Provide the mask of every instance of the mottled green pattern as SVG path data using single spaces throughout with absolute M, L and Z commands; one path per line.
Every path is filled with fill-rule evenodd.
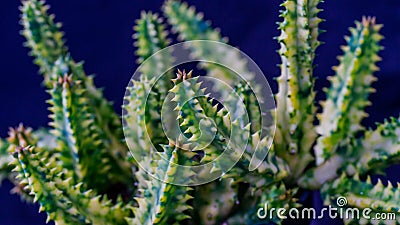
M 378 43 L 383 37 L 378 33 L 381 27 L 380 25 L 376 25 L 374 19 L 365 19 L 361 22 L 357 22 L 356 27 L 350 29 L 351 36 L 346 37 L 347 45 L 342 47 L 344 52 L 343 56 L 339 57 L 340 63 L 335 69 L 336 75 L 330 78 L 331 86 L 327 91 L 327 100 L 322 103 L 323 111 L 319 116 L 320 123 L 316 130 L 321 135 L 318 139 L 316 147 L 317 164 L 320 164 L 333 153 L 343 146 L 349 146 L 352 138 L 360 131 L 364 130 L 361 124 L 362 119 L 368 115 L 364 111 L 365 107 L 371 104 L 368 100 L 369 94 L 375 90 L 370 85 L 376 79 L 372 74 L 379 69 L 375 64 L 381 59 L 377 54 L 381 48 Z
M 220 31 L 211 27 L 210 21 L 203 20 L 203 13 L 196 13 L 196 12 L 194 7 L 190 7 L 185 3 L 180 3 L 179 1 L 169 0 L 164 3 L 163 11 L 168 20 L 168 23 L 172 25 L 172 31 L 178 34 L 178 38 L 182 41 L 205 40 L 224 42 L 227 42 L 227 38 L 221 37 Z M 213 62 L 218 62 L 222 61 L 224 65 L 232 65 L 233 67 L 228 69 L 217 64 L 211 63 L 202 63 L 201 66 L 207 70 L 209 76 L 217 77 L 229 83 L 235 82 L 236 73 L 244 77 L 247 81 L 251 82 L 254 75 L 246 66 L 246 60 L 242 59 L 238 53 L 232 49 L 226 51 L 223 49 L 221 50 L 211 49 L 208 45 L 201 42 L 188 43 L 188 47 L 192 50 L 193 58 L 196 59 L 204 59 Z M 230 62 L 235 62 L 234 64 Z
M 8 164 L 11 160 L 12 157 L 10 155 L 7 150 L 9 145 L 8 142 L 1 139 L 0 140 L 0 186 L 4 179 L 8 178 L 9 174 L 10 173 Z
M 310 151 L 316 137 L 315 128 L 313 124 L 316 110 L 314 98 L 315 98 L 313 71 L 313 62 L 315 54 L 315 49 L 319 46 L 318 37 L 318 32 L 315 31 L 318 27 L 320 20 L 317 16 L 318 10 L 317 6 L 320 1 L 296 0 L 287 0 L 282 4 L 285 8 L 281 15 L 284 19 L 279 25 L 282 34 L 277 38 L 281 47 L 279 51 L 281 58 L 281 75 L 278 79 L 279 91 L 276 96 L 277 106 L 277 129 L 274 142 L 276 147 L 277 154 L 288 161 L 293 173 L 291 179 L 296 179 L 304 170 L 307 165 L 311 162 L 313 158 Z
M 358 140 L 358 149 L 359 158 L 355 162 L 355 166 L 357 171 L 361 173 L 370 172 L 382 172 L 391 164 L 396 164 L 400 163 L 400 142 L 399 138 L 400 134 L 400 118 L 391 118 L 388 120 L 381 124 L 379 124 L 375 130 L 370 129 L 365 133 L 364 137 Z
M 107 136 L 110 141 L 109 147 L 123 156 L 127 150 L 125 145 L 120 141 L 123 137 L 119 116 L 115 113 L 110 102 L 103 97 L 101 89 L 97 89 L 94 85 L 92 76 L 87 76 L 83 69 L 83 63 L 76 63 L 68 53 L 63 38 L 63 34 L 60 30 L 62 24 L 54 22 L 54 16 L 47 13 L 49 6 L 45 5 L 44 1 L 34 0 L 24 0 L 20 9 L 22 13 L 21 22 L 24 28 L 21 32 L 27 40 L 25 45 L 31 49 L 31 55 L 35 57 L 35 62 L 40 68 L 40 72 L 43 76 L 46 87 L 50 89 L 53 87 L 53 83 L 65 75 L 75 74 L 76 79 L 82 80 L 84 86 L 86 99 L 89 99 L 89 105 L 95 116 L 94 118 L 97 124 Z
M 164 146 L 164 153 L 160 157 L 164 157 L 168 159 L 168 162 L 162 160 L 154 159 L 156 156 L 147 160 L 147 163 L 151 164 L 155 170 L 157 179 L 149 176 L 146 172 L 142 171 L 138 172 L 139 184 L 138 189 L 142 194 L 134 199 L 138 202 L 138 207 L 133 208 L 132 210 L 135 216 L 134 218 L 128 218 L 129 224 L 141 224 L 145 225 L 156 224 L 179 224 L 184 220 L 190 218 L 189 210 L 193 208 L 187 203 L 192 197 L 188 192 L 192 189 L 189 187 L 179 186 L 163 182 L 164 181 L 173 182 L 175 176 L 183 176 L 176 169 L 171 163 L 181 163 L 185 158 L 179 149 L 168 146 Z
M 373 220 L 376 213 L 395 213 L 397 218 L 396 220 L 386 220 L 387 224 L 400 224 L 400 209 L 399 205 L 400 199 L 400 184 L 393 186 L 390 180 L 387 185 L 383 185 L 382 181 L 378 179 L 375 185 L 369 176 L 365 180 L 361 180 L 357 174 L 350 178 L 344 174 L 341 176 L 332 182 L 325 185 L 322 188 L 323 197 L 326 204 L 336 205 L 337 197 L 347 197 L 347 203 L 344 208 L 357 208 L 361 209 L 368 208 L 372 208 L 372 212 L 369 216 L 372 218 L 370 220 L 363 218 L 359 221 L 351 219 L 343 221 L 347 224 L 375 224 L 378 222 Z

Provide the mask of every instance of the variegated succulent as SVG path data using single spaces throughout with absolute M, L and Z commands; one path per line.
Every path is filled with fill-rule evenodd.
M 21 23 L 24 28 L 22 32 L 44 79 L 44 84 L 50 96 L 50 128 L 34 131 L 21 125 L 10 131 L 8 140 L 0 140 L 0 178 L 8 178 L 16 184 L 15 190 L 28 201 L 39 202 L 41 211 L 47 211 L 48 219 L 58 224 L 134 225 L 139 224 L 280 224 L 283 220 L 277 216 L 263 219 L 257 217 L 257 210 L 266 203 L 273 207 L 291 208 L 300 207 L 302 202 L 297 200 L 303 190 L 320 190 L 325 204 L 337 205 L 337 197 L 347 197 L 349 208 L 372 208 L 372 213 L 391 212 L 398 216 L 397 220 L 389 221 L 358 220 L 352 219 L 344 221 L 350 224 L 400 224 L 400 187 L 389 182 L 385 187 L 380 180 L 376 185 L 371 182 L 370 175 L 383 172 L 388 166 L 400 162 L 400 119 L 393 118 L 378 125 L 376 129 L 366 129 L 361 122 L 367 115 L 363 109 L 369 105 L 368 96 L 374 90 L 370 84 L 377 79 L 372 75 L 377 69 L 381 25 L 377 25 L 374 18 L 364 18 L 351 29 L 338 66 L 330 80 L 332 85 L 326 91 L 326 100 L 320 105 L 316 105 L 313 70 L 316 47 L 320 46 L 318 25 L 322 20 L 318 17 L 320 0 L 286 0 L 282 5 L 283 21 L 278 24 L 282 34 L 276 39 L 280 42 L 281 74 L 278 78 L 279 91 L 275 96 L 277 106 L 275 115 L 276 129 L 272 147 L 260 166 L 254 171 L 247 171 L 257 143 L 259 148 L 268 148 L 267 138 L 260 137 L 261 126 L 259 106 L 250 87 L 243 82 L 231 84 L 240 96 L 249 114 L 249 122 L 240 127 L 245 121 L 225 122 L 233 114 L 211 98 L 200 98 L 190 104 L 180 105 L 179 99 L 186 94 L 204 92 L 192 73 L 171 71 L 154 87 L 150 87 L 150 80 L 172 66 L 173 57 L 149 58 L 153 54 L 170 45 L 165 23 L 161 16 L 148 12 L 143 12 L 135 27 L 135 44 L 139 61 L 152 60 L 140 69 L 143 76 L 128 87 L 125 98 L 123 123 L 128 124 L 136 139 L 125 140 L 122 123 L 112 106 L 94 85 L 92 76 L 85 75 L 82 63 L 74 61 L 68 52 L 59 24 L 55 22 L 44 1 L 34 0 L 23 0 Z M 177 176 L 185 176 L 189 179 L 194 174 L 178 174 L 171 163 L 192 165 L 218 157 L 229 138 L 229 129 L 239 128 L 251 132 L 248 147 L 236 165 L 219 179 L 203 185 L 188 187 L 171 184 Z M 178 119 L 188 137 L 200 136 L 201 118 L 212 118 L 218 128 L 214 139 L 209 146 L 201 151 L 184 151 L 179 144 L 167 139 L 160 121 L 161 106 L 168 93 L 173 93 L 176 107 L 181 113 Z M 168 23 L 181 41 L 204 40 L 226 42 L 217 29 L 213 29 L 194 8 L 175 0 L 167 0 L 162 8 Z M 193 45 L 191 49 L 194 56 L 228 59 L 236 64 L 243 75 L 249 74 L 244 59 L 219 51 L 211 51 L 200 45 Z M 128 143 L 132 151 L 140 150 L 150 153 L 143 159 L 147 167 L 168 183 L 152 178 L 129 153 Z M 229 78 L 231 71 L 218 65 L 202 64 L 208 76 Z M 144 136 L 143 131 L 148 130 L 153 146 Z M 143 94 L 149 89 L 153 90 L 148 98 Z M 160 160 L 159 156 L 168 159 L 169 163 Z

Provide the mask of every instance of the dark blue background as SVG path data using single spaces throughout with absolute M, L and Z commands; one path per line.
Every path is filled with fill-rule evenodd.
M 86 72 L 97 74 L 96 85 L 105 87 L 105 96 L 115 102 L 115 108 L 119 112 L 125 87 L 136 67 L 131 37 L 132 33 L 132 26 L 142 10 L 158 11 L 163 1 L 107 0 L 57 0 L 48 0 L 52 7 L 50 11 L 56 14 L 56 20 L 63 22 L 70 51 L 76 60 L 85 60 Z M 371 96 L 374 106 L 368 109 L 370 116 L 365 123 L 372 126 L 374 121 L 382 121 L 385 117 L 398 115 L 400 111 L 400 26 L 400 0 L 390 0 L 371 1 L 363 0 L 333 0 L 320 5 L 326 10 L 319 15 L 327 20 L 320 26 L 328 32 L 321 35 L 321 40 L 327 42 L 318 49 L 317 69 L 315 73 L 319 78 L 316 85 L 320 88 L 327 85 L 325 77 L 333 74 L 331 66 L 338 64 L 336 56 L 341 53 L 339 46 L 344 44 L 343 35 L 348 34 L 347 27 L 354 25 L 353 21 L 358 20 L 364 15 L 376 16 L 378 22 L 385 25 L 382 32 L 386 38 L 382 42 L 386 49 L 380 54 L 384 59 L 379 65 L 382 70 L 378 73 L 379 81 L 373 85 L 378 89 L 378 93 Z M 5 137 L 9 126 L 15 126 L 22 122 L 35 128 L 46 125 L 49 121 L 45 101 L 49 97 L 41 86 L 41 76 L 37 75 L 38 68 L 32 64 L 31 58 L 27 56 L 28 50 L 22 46 L 24 39 L 19 33 L 19 0 L 2 1 L 0 9 L 0 103 L 0 136 Z M 279 61 L 279 56 L 275 51 L 279 46 L 272 38 L 280 34 L 275 23 L 278 19 L 279 1 L 252 0 L 242 1 L 188 1 L 205 13 L 205 17 L 213 21 L 213 25 L 221 28 L 223 35 L 230 37 L 230 44 L 237 46 L 251 57 L 261 68 L 268 78 L 274 91 L 276 91 L 276 86 L 271 78 L 280 74 L 276 65 Z M 37 215 L 37 206 L 26 205 L 19 202 L 19 196 L 9 196 L 10 184 L 6 181 L 0 189 L 0 225 L 12 225 L 45 224 L 45 214 Z M 388 173 L 392 181 L 400 181 L 399 166 L 394 166 Z M 320 199 L 313 200 L 318 203 Z

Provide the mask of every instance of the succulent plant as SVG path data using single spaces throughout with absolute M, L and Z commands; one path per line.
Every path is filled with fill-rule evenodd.
M 258 160 L 262 164 L 250 172 L 248 168 L 256 148 L 266 149 L 270 148 L 268 138 L 262 136 L 261 110 L 251 86 L 252 81 L 246 60 L 229 52 L 213 51 L 200 44 L 190 46 L 193 57 L 217 58 L 233 62 L 249 82 L 230 83 L 246 108 L 248 121 L 239 116 L 229 122 L 238 112 L 226 110 L 216 99 L 209 97 L 195 73 L 171 69 L 174 57 L 155 58 L 150 56 L 171 44 L 165 23 L 161 16 L 144 11 L 134 27 L 136 52 L 140 63 L 147 61 L 139 70 L 143 76 L 129 84 L 125 98 L 123 122 L 110 103 L 94 85 L 92 77 L 85 74 L 82 63 L 74 61 L 65 44 L 61 27 L 47 11 L 49 7 L 41 0 L 23 0 L 21 10 L 22 32 L 44 79 L 44 84 L 49 94 L 50 128 L 35 131 L 22 125 L 10 130 L 8 139 L 0 140 L 0 178 L 8 178 L 16 184 L 15 191 L 28 201 L 38 202 L 42 211 L 57 224 L 121 224 L 279 224 L 284 220 L 276 215 L 264 219 L 257 216 L 257 212 L 267 202 L 271 207 L 288 209 L 302 207 L 298 197 L 303 190 L 319 190 L 326 205 L 338 205 L 338 198 L 345 197 L 347 201 L 345 208 L 371 208 L 372 214 L 388 212 L 400 215 L 400 185 L 372 183 L 370 175 L 381 173 L 389 166 L 400 162 L 400 118 L 391 118 L 373 129 L 362 126 L 362 120 L 368 115 L 363 111 L 370 103 L 367 98 L 374 90 L 370 84 L 376 80 L 373 74 L 377 69 L 381 25 L 376 23 L 375 18 L 365 17 L 351 29 L 334 75 L 330 77 L 331 85 L 326 91 L 326 100 L 316 105 L 313 73 L 315 52 L 320 43 L 318 36 L 321 31 L 318 26 L 322 19 L 318 18 L 320 0 L 287 0 L 283 2 L 282 21 L 278 24 L 282 34 L 277 38 L 280 45 L 281 74 L 277 79 L 279 92 L 274 95 L 277 106 L 275 115 L 276 131 L 267 157 Z M 248 146 L 232 169 L 224 172 L 220 178 L 209 183 L 191 187 L 173 184 L 178 176 L 192 179 L 193 173 L 182 174 L 172 164 L 191 165 L 213 161 L 225 148 L 230 138 L 229 131 L 237 129 L 250 132 Z M 168 23 L 181 41 L 204 40 L 227 42 L 194 8 L 175 0 L 167 0 L 162 8 Z M 168 139 L 162 127 L 161 108 L 165 99 L 170 100 L 179 114 L 178 119 L 181 128 L 189 138 L 195 139 L 204 134 L 204 118 L 211 118 L 216 125 L 215 136 L 206 148 L 200 150 L 194 146 L 188 152 L 179 141 Z M 209 76 L 230 79 L 233 72 L 216 64 L 200 64 Z M 378 224 L 371 219 L 354 219 L 344 219 L 347 224 Z M 201 174 L 224 169 L 224 164 L 213 164 L 212 171 L 197 171 Z M 164 78 L 152 86 L 155 76 L 169 69 Z M 145 152 L 140 164 L 134 156 L 136 151 Z M 196 94 L 207 96 L 186 104 Z M 400 224 L 400 216 L 396 220 L 379 222 L 384 223 Z M 131 138 L 124 139 L 123 125 L 130 129 L 124 133 Z M 248 141 L 237 135 L 236 143 Z M 226 93 L 228 105 L 231 93 Z M 144 171 L 143 164 L 152 171 Z M 145 95 L 151 89 L 151 95 Z

